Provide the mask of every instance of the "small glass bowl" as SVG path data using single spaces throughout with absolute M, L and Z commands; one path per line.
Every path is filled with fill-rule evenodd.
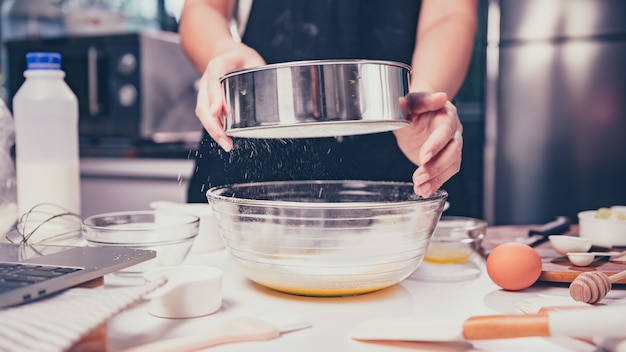
M 160 267 L 180 265 L 187 256 L 198 233 L 200 217 L 194 215 L 164 211 L 155 210 L 153 211 L 132 211 L 100 214 L 89 217 L 83 220 L 83 236 L 89 246 L 117 246 L 157 251 L 156 258 L 144 262 L 119 271 L 115 274 L 122 276 L 140 276 L 146 271 Z
M 473 254 L 480 250 L 481 243 L 486 234 L 487 222 L 483 220 L 474 218 L 455 216 L 442 216 L 434 232 L 426 251 L 424 259 L 426 262 L 442 264 L 454 264 L 467 262 Z

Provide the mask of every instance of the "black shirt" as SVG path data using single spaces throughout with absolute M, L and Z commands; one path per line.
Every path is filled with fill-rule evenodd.
M 410 64 L 414 46 L 421 1 L 415 0 L 254 0 L 242 41 L 259 52 L 268 64 L 291 61 L 325 59 L 366 59 L 395 61 Z M 336 138 L 288 139 L 234 139 L 234 149 L 229 153 L 224 152 L 205 132 L 204 137 L 196 154 L 196 170 L 189 185 L 188 202 L 206 202 L 206 191 L 211 187 L 225 184 L 276 180 L 329 179 L 392 181 L 410 181 L 416 166 L 406 158 L 399 148 L 392 132 Z

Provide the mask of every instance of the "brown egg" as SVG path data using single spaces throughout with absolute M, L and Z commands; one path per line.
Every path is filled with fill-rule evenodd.
M 487 272 L 492 281 L 501 288 L 512 291 L 522 290 L 529 287 L 535 283 L 541 274 L 542 268 L 541 258 L 533 248 L 525 244 L 521 243 L 510 242 L 499 245 L 489 254 L 486 263 Z

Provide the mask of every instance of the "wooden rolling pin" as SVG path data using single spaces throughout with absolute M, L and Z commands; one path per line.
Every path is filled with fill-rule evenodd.
M 579 338 L 586 338 L 594 336 L 602 336 L 621 337 L 626 336 L 626 305 L 597 306 L 572 309 L 560 309 L 528 315 L 523 314 L 476 316 L 461 320 L 440 315 L 430 316 L 411 316 L 384 318 L 374 318 L 363 322 L 350 332 L 350 337 L 359 340 L 367 340 L 426 341 L 430 342 L 447 341 L 481 340 L 526 337 L 548 337 L 565 336 Z
M 578 275 L 572 282 L 569 287 L 570 296 L 577 301 L 593 304 L 597 303 L 604 299 L 612 287 L 612 284 L 626 278 L 626 270 L 625 270 L 610 276 L 609 276 L 601 272 L 585 272 Z

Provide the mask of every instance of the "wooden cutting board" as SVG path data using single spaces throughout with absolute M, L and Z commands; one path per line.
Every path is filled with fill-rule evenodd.
M 622 255 L 616 262 L 609 261 L 605 258 L 598 258 L 590 266 L 584 267 L 578 267 L 571 264 L 567 258 L 559 255 L 552 247 L 548 241 L 534 247 L 542 259 L 542 273 L 538 281 L 562 283 L 570 283 L 580 274 L 587 271 L 596 271 L 611 275 L 621 271 L 626 270 L 626 256 Z M 528 230 L 532 228 L 537 228 L 538 225 L 521 226 L 517 225 L 515 226 L 501 226 L 489 227 L 484 241 L 483 246 L 487 251 L 492 249 L 499 244 L 510 241 L 523 241 L 528 239 Z M 572 225 L 570 229 L 565 235 L 578 236 L 578 225 Z M 617 284 L 626 284 L 626 279 L 617 282 Z M 622 250 L 626 251 L 626 248 L 620 248 L 616 250 Z
M 626 270 L 626 264 L 622 262 L 612 262 L 598 257 L 591 265 L 584 267 L 579 267 L 572 265 L 566 257 L 558 256 L 553 257 L 542 258 L 543 267 L 542 268 L 542 273 L 539 279 L 540 281 L 570 283 L 581 273 L 593 271 L 602 272 L 610 276 L 611 275 L 621 271 Z M 617 284 L 626 284 L 626 278 L 617 282 Z

